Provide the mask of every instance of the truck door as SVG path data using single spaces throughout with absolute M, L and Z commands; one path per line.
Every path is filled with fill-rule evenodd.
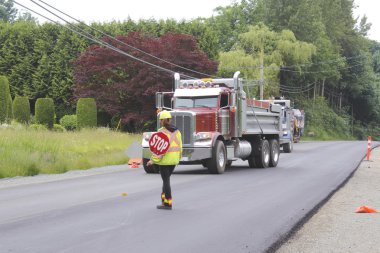
M 218 129 L 221 134 L 227 138 L 230 136 L 230 111 L 229 94 L 227 93 L 221 93 L 220 97 L 218 115 Z

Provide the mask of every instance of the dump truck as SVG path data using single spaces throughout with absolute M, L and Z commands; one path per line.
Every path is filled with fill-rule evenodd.
M 294 138 L 295 120 L 294 110 L 291 105 L 291 100 L 285 99 L 282 97 L 276 97 L 276 98 L 269 100 L 264 100 L 264 101 L 276 104 L 281 106 L 281 114 L 280 118 L 281 124 L 281 128 L 282 134 L 280 140 L 280 146 L 283 149 L 284 153 L 291 153 L 293 150 L 293 143 L 295 142 Z
M 222 174 L 227 166 L 231 166 L 232 162 L 241 159 L 248 162 L 248 168 L 259 168 L 276 167 L 279 161 L 280 153 L 280 137 L 282 139 L 281 106 L 268 102 L 255 100 L 247 97 L 244 88 L 247 84 L 245 80 L 239 77 L 240 72 L 236 72 L 232 78 L 208 79 L 193 80 L 189 79 L 181 79 L 177 72 L 174 76 L 174 92 L 156 92 L 156 106 L 158 111 L 165 110 L 171 110 L 172 122 L 182 133 L 183 152 L 180 164 L 202 164 L 211 174 Z M 145 132 L 142 139 L 143 157 L 143 167 L 148 174 L 157 172 L 155 167 L 146 165 L 152 155 L 149 146 L 149 140 L 154 132 Z M 157 129 L 160 127 L 158 119 Z
M 293 109 L 294 118 L 293 139 L 295 143 L 299 142 L 304 132 L 305 118 L 305 114 L 303 110 L 295 109 Z

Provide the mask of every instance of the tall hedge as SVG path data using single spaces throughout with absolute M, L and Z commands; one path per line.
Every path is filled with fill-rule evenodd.
M 7 112 L 8 102 L 10 94 L 9 83 L 7 78 L 3 76 L 0 76 L 0 124 L 3 123 L 5 123 L 7 118 Z
M 30 120 L 30 106 L 29 99 L 26 97 L 16 97 L 13 102 L 13 116 L 15 120 L 21 123 L 28 124 L 29 124 Z
M 50 98 L 40 98 L 36 100 L 35 109 L 35 114 L 36 122 L 39 124 L 46 125 L 49 129 L 53 128 L 55 111 L 54 104 L 53 100 Z
M 77 124 L 78 128 L 88 128 L 97 127 L 97 108 L 96 104 L 95 99 L 91 98 L 80 98 L 77 103 L 76 116 L 77 114 Z
M 13 118 L 13 115 L 12 98 L 10 94 L 9 95 L 7 103 L 7 119 L 9 123 Z

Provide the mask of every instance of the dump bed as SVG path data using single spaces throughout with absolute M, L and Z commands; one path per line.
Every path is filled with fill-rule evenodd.
M 245 129 L 243 129 L 243 134 L 247 135 L 256 134 L 274 134 L 279 135 L 281 131 L 281 121 L 280 123 L 281 106 L 277 105 L 267 102 L 251 99 L 246 99 L 246 106 L 243 105 L 243 110 L 245 110 L 245 113 L 243 113 L 243 126 L 245 126 Z

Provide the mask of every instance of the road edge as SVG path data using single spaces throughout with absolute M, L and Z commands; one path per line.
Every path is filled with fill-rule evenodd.
M 345 186 L 348 182 L 353 176 L 359 168 L 363 162 L 366 157 L 366 155 L 363 156 L 363 157 L 357 165 L 355 169 L 349 174 L 347 178 L 332 191 L 314 207 L 299 220 L 289 231 L 289 232 L 283 235 L 264 251 L 266 253 L 275 253 L 279 248 L 293 237 L 303 226 L 306 223 L 329 201 L 335 193 Z M 378 144 L 370 149 L 372 150 L 380 146 L 380 144 Z

